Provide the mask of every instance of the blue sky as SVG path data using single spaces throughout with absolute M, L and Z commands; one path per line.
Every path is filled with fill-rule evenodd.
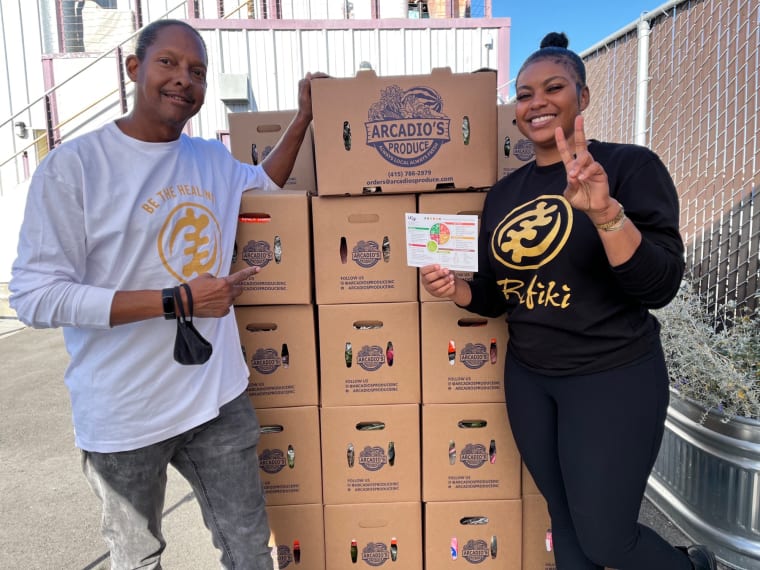
M 492 0 L 492 17 L 511 17 L 510 64 L 510 80 L 514 77 L 525 58 L 538 48 L 541 40 L 545 34 L 551 31 L 565 32 L 570 41 L 569 48 L 577 52 L 582 51 L 638 19 L 642 12 L 651 12 L 663 4 L 665 0 L 578 0 L 574 1 L 562 0 Z

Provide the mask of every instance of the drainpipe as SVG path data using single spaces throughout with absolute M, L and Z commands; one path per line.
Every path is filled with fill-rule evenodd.
M 638 37 L 638 52 L 637 83 L 635 117 L 635 144 L 643 146 L 647 146 L 647 126 L 648 86 L 650 78 L 648 68 L 649 46 L 650 27 L 645 12 L 641 14 L 637 27 Z

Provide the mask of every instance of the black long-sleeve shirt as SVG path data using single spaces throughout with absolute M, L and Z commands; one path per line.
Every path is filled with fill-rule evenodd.
M 596 228 L 585 213 L 574 210 L 561 194 L 566 186 L 566 174 L 563 162 L 539 168 L 533 161 L 497 182 L 486 196 L 479 237 L 479 269 L 471 283 L 472 301 L 467 310 L 492 318 L 506 313 L 509 332 L 509 350 L 522 364 L 548 375 L 580 374 L 605 370 L 630 362 L 649 352 L 659 338 L 659 325 L 647 309 L 665 306 L 676 293 L 684 271 L 683 244 L 679 231 L 679 209 L 677 192 L 667 170 L 657 155 L 644 147 L 590 141 L 589 153 L 606 169 L 611 196 L 624 206 L 626 214 L 642 234 L 642 242 L 629 261 L 611 268 Z

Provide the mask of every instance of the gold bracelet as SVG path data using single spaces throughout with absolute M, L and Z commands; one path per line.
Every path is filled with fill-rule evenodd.
M 624 225 L 627 218 L 622 204 L 618 204 L 620 205 L 620 210 L 616 216 L 607 222 L 600 224 L 595 224 L 596 228 L 599 230 L 607 232 L 612 232 L 620 230 Z

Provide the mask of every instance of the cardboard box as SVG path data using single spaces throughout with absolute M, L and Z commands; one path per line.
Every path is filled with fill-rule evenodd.
M 235 299 L 235 305 L 308 304 L 312 303 L 311 238 L 309 196 L 303 192 L 282 190 L 274 192 L 247 190 L 242 196 L 231 273 L 256 265 L 262 268 L 260 272 L 242 283 L 243 293 Z
M 248 392 L 256 409 L 281 407 L 318 405 L 319 401 L 318 384 L 319 386 L 316 339 L 316 329 L 313 305 L 277 305 L 279 306 L 236 307 L 235 312 L 242 350 L 250 372 Z
M 504 402 L 504 367 L 508 336 L 504 318 L 486 318 L 472 313 L 451 302 L 421 303 L 422 389 L 422 402 L 426 403 Z
M 420 355 L 419 304 L 415 302 L 337 305 L 322 305 L 318 306 L 321 387 L 320 394 L 322 406 L 370 405 L 379 404 L 420 403 Z
M 480 218 L 487 193 L 482 191 L 475 192 L 458 192 L 427 194 L 418 195 L 417 213 L 439 214 L 476 215 Z M 430 295 L 420 283 L 419 288 L 419 300 L 424 302 L 441 301 L 446 300 Z M 455 275 L 467 281 L 472 281 L 473 272 L 455 271 Z
M 283 569 L 292 567 L 313 570 L 326 570 L 325 561 L 323 505 L 306 505 L 266 506 L 271 531 L 270 544 L 275 550 L 276 568 Z
M 352 78 L 325 78 L 313 80 L 311 87 L 314 116 L 313 126 L 318 193 L 322 195 L 342 195 L 372 192 L 393 193 L 428 192 L 438 190 L 490 187 L 495 181 L 496 158 L 490 150 L 496 141 L 496 73 L 453 73 L 447 69 L 434 69 L 430 75 L 378 76 L 372 70 L 360 71 Z
M 415 195 L 400 196 L 381 196 L 314 198 L 312 202 L 312 213 L 316 291 L 317 304 L 400 302 L 417 300 L 417 269 L 406 264 L 406 240 L 405 213 L 416 211 Z
M 448 568 L 460 568 L 464 561 L 480 569 L 505 570 L 522 570 L 522 506 L 520 500 L 491 500 L 487 501 L 429 502 L 424 505 L 425 551 L 425 570 L 438 570 Z
M 470 501 L 520 498 L 520 458 L 509 427 L 505 404 L 489 403 L 485 404 L 426 404 L 422 406 L 422 493 L 424 502 L 447 501 Z
M 514 123 L 515 115 L 515 103 L 509 104 L 497 105 L 498 127 L 497 153 L 498 157 L 497 170 L 497 178 L 500 179 L 529 162 L 535 159 L 533 143 L 522 134 Z
M 523 514 L 522 529 L 523 570 L 556 570 L 550 518 L 544 498 L 540 495 L 529 495 L 523 497 L 522 502 Z
M 330 570 L 352 570 L 358 568 L 386 567 L 401 570 L 420 570 L 422 566 L 422 511 L 420 502 L 334 505 L 324 505 L 325 531 L 325 547 L 327 559 L 327 565 Z M 356 544 L 356 562 L 352 562 L 352 541 Z
M 280 139 L 298 111 L 292 110 L 283 111 L 228 113 L 231 154 L 238 160 L 250 164 L 260 164 L 266 157 Z M 312 129 L 308 128 L 297 156 L 293 169 L 283 189 L 316 192 L 316 181 Z
M 325 504 L 335 504 L 397 502 L 420 501 L 420 451 L 419 406 L 412 404 L 334 407 L 321 408 L 323 499 Z
M 321 448 L 319 426 L 319 412 L 316 406 L 302 407 L 276 408 L 257 410 L 257 414 L 262 430 L 258 447 L 260 474 L 268 505 L 322 504 L 321 459 Z
M 536 484 L 530 473 L 524 463 L 522 463 L 521 470 L 521 478 L 522 496 L 533 495 L 537 495 L 541 496 L 541 493 Z

